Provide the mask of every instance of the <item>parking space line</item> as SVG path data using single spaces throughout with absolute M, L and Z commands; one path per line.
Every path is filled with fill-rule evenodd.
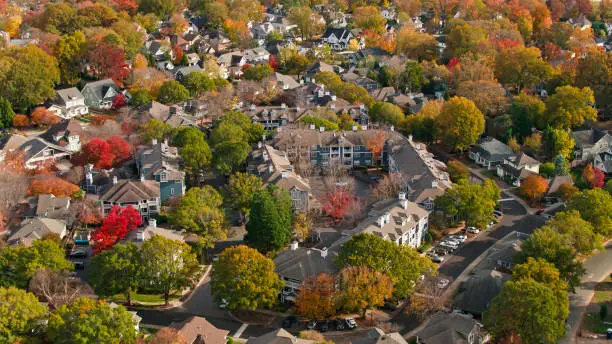
M 241 326 L 232 337 L 239 338 L 241 336 L 248 326 L 248 324 L 247 323 L 243 323 Z

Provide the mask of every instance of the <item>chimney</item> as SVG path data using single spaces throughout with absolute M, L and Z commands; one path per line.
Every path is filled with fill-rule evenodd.
M 405 211 L 408 207 L 408 200 L 407 200 L 404 199 L 400 201 L 402 207 Z
M 411 143 L 412 141 L 412 137 L 413 139 L 412 135 L 408 135 L 408 139 Z
M 319 126 L 319 131 L 322 132 L 326 131 L 325 130 L 325 127 L 321 126 L 320 128 Z
M 387 225 L 390 221 L 390 212 L 389 214 L 388 212 L 384 214 L 385 225 L 386 223 Z
M 390 128 L 390 131 L 393 132 L 394 132 L 394 128 L 393 124 Z
M 149 227 L 155 228 L 157 227 L 156 224 L 156 219 L 149 219 L 148 223 Z
M 336 95 L 332 95 L 331 98 L 332 101 L 336 101 L 337 97 L 336 99 Z
M 284 110 L 286 110 L 286 104 L 284 103 L 281 104 L 281 109 Z
M 169 113 L 172 114 L 176 114 L 177 112 L 177 107 L 175 106 L 170 106 L 169 109 Z
M 263 146 L 263 144 L 260 140 L 258 143 L 258 147 L 260 150 Z
M 431 186 L 432 184 L 432 188 L 437 188 L 438 186 L 438 184 L 436 180 L 434 180 L 433 182 L 432 180 Z
M 404 200 L 406 199 L 406 195 L 405 192 L 400 192 L 398 195 L 398 199 L 400 200 Z
M 362 125 L 362 129 L 363 131 L 367 131 L 368 127 L 367 125 Z
M 284 179 L 288 178 L 288 172 L 286 171 L 282 171 L 281 174 L 281 178 Z
M 311 130 L 315 130 L 316 129 L 315 124 L 310 124 L 310 128 Z
M 299 245 L 297 241 L 293 241 L 292 243 L 291 241 L 291 245 L 290 247 L 291 251 L 296 251 L 298 249 Z
M 326 259 L 328 255 L 328 251 L 327 247 L 324 247 L 321 251 L 321 257 L 322 259 Z
M 114 185 L 116 185 L 118 181 L 117 176 L 113 176 L 112 183 Z
M 268 168 L 269 173 L 273 173 L 274 172 L 274 168 L 273 165 L 269 165 Z
M 377 219 L 377 223 L 380 228 L 383 228 L 385 224 L 385 219 L 384 215 L 382 215 Z
M 254 111 L 256 107 L 255 108 L 255 104 L 251 104 L 250 106 L 250 110 L 253 111 Z
M 301 109 L 298 105 L 296 108 L 296 112 L 299 113 Z
M 352 127 L 352 131 L 357 131 L 358 127 L 359 126 L 353 125 Z
M 91 172 L 87 172 L 86 175 L 86 185 L 88 185 L 88 186 L 93 184 L 93 176 Z
M 144 175 L 141 175 L 140 177 L 140 181 L 143 182 L 145 181 L 145 179 Z
M 152 145 L 157 145 L 158 141 L 157 143 L 157 139 L 152 139 Z

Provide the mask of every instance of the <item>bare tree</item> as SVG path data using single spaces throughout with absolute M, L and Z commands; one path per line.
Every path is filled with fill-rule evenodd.
M 7 216 L 15 205 L 22 201 L 27 196 L 27 190 L 31 177 L 5 169 L 0 169 L 0 211 Z
M 447 287 L 452 280 L 450 277 L 434 276 L 427 276 L 424 280 L 419 283 L 415 292 L 411 295 L 409 307 L 408 311 L 415 315 L 420 319 L 423 320 L 445 307 L 447 300 L 444 296 Z M 445 285 L 440 285 L 440 282 L 444 279 L 448 281 Z
M 372 194 L 376 200 L 381 200 L 396 197 L 398 193 L 402 191 L 405 184 L 404 178 L 399 174 L 394 173 L 387 175 L 380 180 L 376 186 L 372 188 Z
M 83 294 L 92 294 L 92 290 L 79 280 L 71 280 L 69 272 L 65 271 L 60 271 L 56 272 L 50 269 L 46 268 L 37 270 L 30 283 L 29 290 L 47 302 L 51 308 L 57 308 L 65 304 L 70 303 Z

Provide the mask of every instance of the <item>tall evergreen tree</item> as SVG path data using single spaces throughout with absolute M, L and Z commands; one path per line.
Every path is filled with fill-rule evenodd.
M 250 213 L 250 219 L 246 226 L 247 234 L 245 240 L 250 246 L 255 248 L 264 253 L 274 250 L 280 249 L 290 242 L 291 234 L 291 218 L 287 219 L 287 215 L 284 210 L 283 202 L 274 198 L 269 190 L 259 190 L 254 195 Z
M 0 97 L 0 128 L 8 128 L 12 126 L 13 120 L 15 116 L 15 112 L 14 112 L 11 104 L 6 98 Z

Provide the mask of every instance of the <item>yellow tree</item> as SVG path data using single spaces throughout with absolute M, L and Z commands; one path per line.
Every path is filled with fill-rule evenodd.
M 344 309 L 348 311 L 354 311 L 359 310 L 365 315 L 367 308 L 381 306 L 384 304 L 385 300 L 391 297 L 393 293 L 393 284 L 387 275 L 364 266 L 349 266 L 342 269 L 339 274 L 339 282 L 341 293 L 340 301 Z
M 531 199 L 533 201 L 538 198 L 542 196 L 547 190 L 548 186 L 548 182 L 543 177 L 536 175 L 531 175 L 523 180 L 521 183 L 521 192 Z

